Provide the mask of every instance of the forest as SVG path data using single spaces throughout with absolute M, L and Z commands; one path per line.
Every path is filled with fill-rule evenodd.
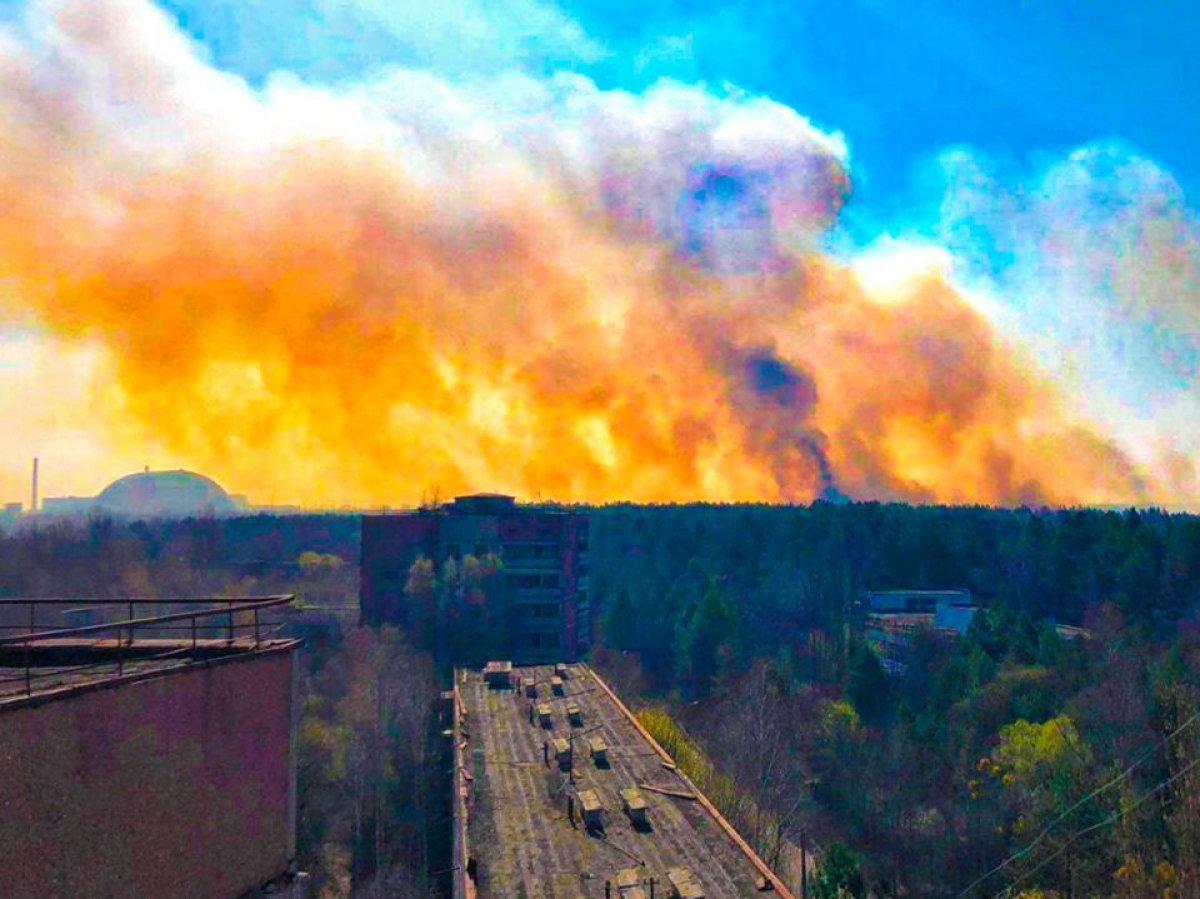
M 1189 897 L 1200 889 L 1200 518 L 1151 510 L 1009 510 L 821 502 L 810 506 L 609 506 L 593 508 L 590 568 L 600 636 L 590 659 L 637 708 L 644 721 L 772 864 L 793 872 L 801 840 L 818 860 L 807 882 L 810 896 Z M 300 768 L 300 853 L 321 897 L 436 896 L 443 887 L 446 821 L 443 748 L 438 742 L 437 693 L 446 673 L 417 635 L 358 627 L 358 522 L 354 516 L 312 515 L 175 522 L 94 521 L 26 526 L 0 536 L 0 595 L 153 596 L 296 592 L 295 632 L 305 634 Z M 981 608 L 961 639 L 916 632 L 903 674 L 887 674 L 861 630 L 863 589 L 968 589 Z M 426 570 L 411 583 L 415 601 L 470 587 L 470 577 L 439 585 Z M 1081 628 L 1066 640 L 1055 624 Z
M 594 661 L 644 704 L 670 719 L 659 731 L 691 743 L 725 780 L 713 777 L 740 826 L 769 858 L 804 832 L 821 857 L 811 896 L 1200 896 L 1200 572 L 1200 519 L 1156 511 L 1006 510 L 818 503 L 810 507 L 614 507 L 598 510 L 593 521 L 593 590 L 604 598 L 603 641 Z M 968 588 L 981 608 L 964 637 L 949 642 L 930 632 L 914 636 L 903 675 L 888 676 L 855 622 L 861 590 Z M 1085 636 L 1064 640 L 1054 624 L 1081 626 Z

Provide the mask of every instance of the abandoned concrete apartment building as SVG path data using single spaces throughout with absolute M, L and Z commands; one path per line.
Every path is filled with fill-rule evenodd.
M 588 585 L 588 517 L 558 506 L 517 504 L 514 497 L 496 494 L 478 494 L 458 497 L 446 505 L 409 512 L 365 515 L 361 524 L 361 606 L 364 623 L 406 625 L 413 619 L 405 589 L 411 565 L 421 556 L 432 561 L 439 575 L 448 561 L 496 555 L 501 561 L 503 587 L 515 610 L 515 622 L 505 656 L 522 663 L 572 661 L 581 657 L 592 641 L 592 614 Z

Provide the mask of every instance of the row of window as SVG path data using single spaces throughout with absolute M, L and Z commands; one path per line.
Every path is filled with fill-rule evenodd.
M 558 573 L 507 573 L 505 577 L 505 586 L 514 589 L 557 589 L 560 585 L 560 577 Z
M 445 558 L 460 561 L 463 554 L 463 547 L 456 543 L 447 543 L 445 546 Z M 484 557 L 493 551 L 492 548 L 485 543 L 475 543 L 470 551 L 477 559 Z
M 519 642 L 528 648 L 544 648 L 549 649 L 558 647 L 560 642 L 559 634 L 555 633 L 531 633 L 521 635 Z
M 558 543 L 505 543 L 502 548 L 503 558 L 507 561 L 515 561 L 533 559 L 553 559 L 562 555 Z
M 560 606 L 556 603 L 538 603 L 525 605 L 521 607 L 527 616 L 531 618 L 544 619 L 554 619 L 560 617 Z
M 504 561 L 550 560 L 559 558 L 562 553 L 558 543 L 504 543 L 501 548 L 501 554 Z M 445 558 L 461 561 L 465 551 L 469 551 L 478 559 L 495 552 L 495 548 L 485 543 L 476 543 L 470 548 L 456 543 L 446 543 L 445 548 Z M 576 563 L 581 572 L 587 572 L 587 561 L 581 560 Z M 580 551 L 585 552 L 588 546 L 584 543 L 579 546 Z

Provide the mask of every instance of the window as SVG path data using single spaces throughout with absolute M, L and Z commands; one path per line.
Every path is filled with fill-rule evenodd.
M 555 603 L 531 603 L 520 605 L 520 615 L 526 620 L 533 619 L 545 621 L 558 619 L 562 613 L 559 604 Z
M 539 542 L 509 542 L 502 544 L 501 553 L 505 561 L 518 562 L 533 560 L 544 561 L 557 559 L 561 553 L 557 543 Z
M 545 590 L 558 589 L 561 585 L 559 573 L 509 572 L 505 574 L 505 586 L 511 589 L 520 590 Z

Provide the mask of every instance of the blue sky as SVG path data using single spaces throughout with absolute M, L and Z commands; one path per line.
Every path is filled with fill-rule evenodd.
M 1149 471 L 1165 459 L 1176 471 L 1163 494 L 1200 498 L 1200 386 L 1200 117 L 1194 106 L 1200 94 L 1200 4 L 930 0 L 913 6 L 887 0 L 760 2 L 648 0 L 0 0 L 0 52 L 12 77 L 0 81 L 0 109 L 15 110 L 0 165 L 27 166 L 22 147 L 35 146 L 38 172 L 54 157 L 74 179 L 96 174 L 100 193 L 139 183 L 124 176 L 143 158 L 202 159 L 216 146 L 252 165 L 277 136 L 347 137 L 347 147 L 385 135 L 406 175 L 463 188 L 434 207 L 452 218 L 465 206 L 484 220 L 493 193 L 535 187 L 573 201 L 553 213 L 604 211 L 614 252 L 652 235 L 723 273 L 743 275 L 772 260 L 779 247 L 833 250 L 831 260 L 886 306 L 914 284 L 942 278 L 995 331 L 996 347 L 1052 380 L 1079 421 L 1121 441 Z M 33 386 L 55 346 L 24 344 L 0 370 Z M 696 178 L 723 173 L 695 210 L 678 201 Z M 32 421 L 26 431 L 57 443 L 57 427 Z M 832 223 L 843 189 L 846 152 L 853 193 Z M 102 384 L 103 353 L 79 361 Z M 626 286 L 617 278 L 603 295 L 620 301 Z M 213 169 L 232 183 L 241 168 Z M 18 318 L 30 342 L 33 318 Z M 211 65 L 240 77 L 214 78 Z M 814 371 L 829 361 L 814 350 Z
M 857 189 L 853 212 L 880 221 L 913 215 L 927 193 L 922 183 L 929 160 L 946 147 L 964 145 L 1020 168 L 1088 142 L 1117 139 L 1171 169 L 1191 196 L 1200 180 L 1200 117 L 1195 98 L 1200 97 L 1200 4 L 1159 0 L 1140 3 L 927 0 L 917 5 L 886 0 L 804 0 L 800 2 L 680 2 L 673 0 L 570 0 L 552 8 L 534 0 L 489 5 L 489 28 L 472 21 L 486 5 L 471 3 L 416 4 L 329 0 L 162 0 L 184 29 L 207 47 L 217 65 L 259 81 L 281 67 L 317 81 L 353 80 L 389 64 L 428 65 L 441 69 L 484 67 L 519 56 L 529 68 L 576 68 L 608 87 L 639 88 L 662 76 L 715 84 L 726 81 L 789 104 L 827 130 L 844 132 L 851 148 Z M 494 53 L 455 53 L 456 34 L 487 33 Z
M 899 3 L 888 0 L 817 0 L 800 3 L 713 3 L 707 12 L 679 15 L 670 3 L 619 2 L 594 19 L 582 8 L 578 15 L 606 40 L 640 25 L 645 40 L 658 31 L 693 31 L 697 74 L 709 79 L 728 78 L 795 106 L 825 126 L 844 130 L 881 198 L 896 192 L 914 161 L 947 145 L 966 143 L 995 154 L 1016 156 L 1073 146 L 1099 138 L 1121 137 L 1177 170 L 1194 165 L 1200 125 L 1194 99 L 1200 94 L 1200 64 L 1194 48 L 1200 35 L 1200 5 L 1183 3 L 1109 4 L 1104 3 L 946 2 Z

